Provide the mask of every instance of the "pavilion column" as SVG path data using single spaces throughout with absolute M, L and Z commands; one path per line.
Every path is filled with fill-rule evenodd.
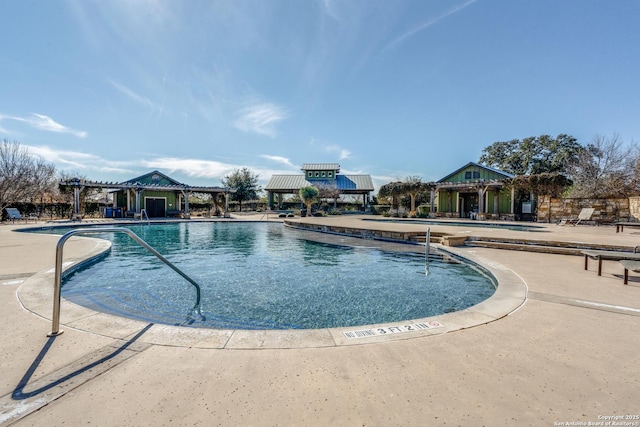
M 268 204 L 268 208 L 269 210 L 273 210 L 274 199 L 274 195 L 272 192 L 268 191 L 267 194 Z
M 137 188 L 133 191 L 135 191 L 136 202 L 135 209 L 135 213 L 140 213 L 141 211 L 141 196 L 144 190 L 140 188 Z
M 224 217 L 226 218 L 230 217 L 229 210 L 229 193 L 227 192 L 225 192 L 225 208 Z
M 190 192 L 188 188 L 186 188 L 183 191 L 185 199 L 185 207 L 184 218 L 190 218 L 189 203 L 189 194 Z
M 511 190 L 511 197 L 510 210 L 510 214 L 514 214 L 515 198 L 515 188 L 512 187 Z
M 430 210 L 429 217 L 433 218 L 435 215 L 434 209 L 435 207 L 435 189 L 431 189 L 430 192 Z
M 493 199 L 493 213 L 495 214 L 499 214 L 499 196 L 497 190 L 494 192 Z
M 80 211 L 80 188 L 78 187 L 74 187 L 74 212 L 73 210 L 74 215 L 79 215 Z

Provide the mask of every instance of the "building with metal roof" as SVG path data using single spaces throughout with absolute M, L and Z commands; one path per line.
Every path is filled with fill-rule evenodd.
M 514 219 L 514 203 L 515 197 L 513 187 L 507 190 L 506 183 L 514 177 L 514 175 L 473 162 L 470 162 L 444 177 L 436 182 L 437 198 L 437 208 L 438 216 L 452 217 L 483 218 L 505 218 Z
M 83 188 L 99 188 L 113 192 L 113 209 L 107 210 L 113 217 L 125 217 L 127 212 L 134 216 L 144 214 L 148 217 L 163 217 L 180 215 L 189 218 L 189 196 L 193 193 L 199 193 L 210 194 L 213 198 L 220 194 L 225 194 L 225 216 L 228 210 L 228 195 L 236 190 L 218 187 L 192 186 L 177 181 L 156 170 L 123 182 L 103 182 L 83 180 L 76 178 L 61 181 L 59 186 L 72 188 L 74 192 L 74 217 L 80 216 L 79 195 Z
M 362 197 L 362 206 L 364 211 L 369 207 L 370 201 L 370 194 L 374 189 L 373 182 L 370 175 L 348 175 L 340 174 L 340 165 L 336 163 L 304 163 L 301 168 L 303 173 L 298 175 L 273 175 L 269 180 L 265 188 L 267 192 L 269 208 L 272 209 L 276 206 L 281 207 L 284 195 L 291 194 L 297 195 L 300 189 L 306 186 L 314 186 L 320 190 L 325 189 L 332 190 L 341 195 L 354 195 Z M 276 196 L 278 200 L 276 204 Z

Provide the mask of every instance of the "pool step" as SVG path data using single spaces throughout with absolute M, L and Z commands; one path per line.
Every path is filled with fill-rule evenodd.
M 412 235 L 409 237 L 409 241 L 417 243 L 424 244 L 426 240 L 426 236 L 423 232 L 423 234 L 416 235 Z M 443 240 L 445 236 L 442 234 L 431 234 L 430 237 L 430 243 L 436 243 L 440 244 L 443 243 Z
M 528 240 L 518 239 L 477 237 L 469 236 L 465 242 L 465 246 L 483 247 L 510 250 L 516 250 L 532 252 L 569 255 L 582 255 L 580 251 L 587 250 L 605 250 L 628 251 L 634 249 L 629 247 L 614 245 L 596 244 L 573 242 L 551 241 Z

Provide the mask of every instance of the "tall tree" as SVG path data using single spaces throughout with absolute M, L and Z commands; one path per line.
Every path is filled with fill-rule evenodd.
M 0 143 L 0 211 L 11 204 L 20 201 L 31 201 L 39 195 L 52 190 L 55 186 L 55 167 L 38 157 L 31 155 L 28 150 L 17 142 L 11 142 L 5 139 Z
M 242 211 L 242 201 L 253 200 L 258 197 L 258 192 L 263 191 L 258 184 L 259 175 L 253 173 L 247 168 L 243 168 L 238 170 L 237 170 L 226 176 L 221 181 L 223 186 L 234 189 L 237 191 L 231 194 L 232 199 L 239 202 L 240 206 L 240 211 Z
M 548 135 L 543 135 L 536 137 L 531 137 L 520 140 L 516 139 L 502 142 L 496 142 L 483 149 L 479 163 L 516 175 L 538 174 L 545 173 L 567 173 L 569 165 L 575 162 L 584 149 L 573 136 L 561 134 L 554 138 Z

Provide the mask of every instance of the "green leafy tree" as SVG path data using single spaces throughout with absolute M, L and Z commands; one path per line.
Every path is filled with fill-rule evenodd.
M 242 201 L 253 200 L 258 198 L 258 192 L 262 191 L 261 187 L 258 184 L 259 175 L 253 173 L 247 168 L 244 168 L 237 170 L 226 176 L 221 181 L 223 186 L 237 190 L 230 195 L 232 199 L 239 202 L 240 207 L 240 211 L 242 211 Z
M 561 134 L 554 138 L 548 135 L 526 138 L 522 140 L 515 139 L 510 141 L 496 142 L 483 149 L 479 163 L 516 175 L 522 175 L 548 173 L 567 173 L 569 168 L 578 158 L 584 149 L 573 136 Z
M 411 215 L 416 215 L 416 208 L 415 208 L 417 196 L 421 193 L 431 190 L 435 185 L 434 183 L 423 183 L 421 177 L 417 176 L 409 176 L 401 183 L 400 187 L 400 191 L 404 194 L 408 194 L 410 197 L 411 208 L 410 211 Z
M 541 173 L 543 174 L 520 175 L 511 180 L 511 184 L 516 188 L 522 189 L 533 193 L 539 201 L 536 205 L 536 213 L 540 203 L 544 202 L 545 197 L 559 197 L 565 189 L 572 185 L 572 181 L 563 174 L 555 173 Z M 547 221 L 550 222 L 551 218 L 551 209 L 549 209 Z
M 398 209 L 398 199 L 404 194 L 403 183 L 399 181 L 395 181 L 381 186 L 378 192 L 378 197 L 381 199 L 390 199 L 392 209 Z
M 299 193 L 301 199 L 304 203 L 306 207 L 307 211 L 307 215 L 310 216 L 311 212 L 312 204 L 316 202 L 318 197 L 319 193 L 318 189 L 312 186 L 307 186 L 300 188 Z

